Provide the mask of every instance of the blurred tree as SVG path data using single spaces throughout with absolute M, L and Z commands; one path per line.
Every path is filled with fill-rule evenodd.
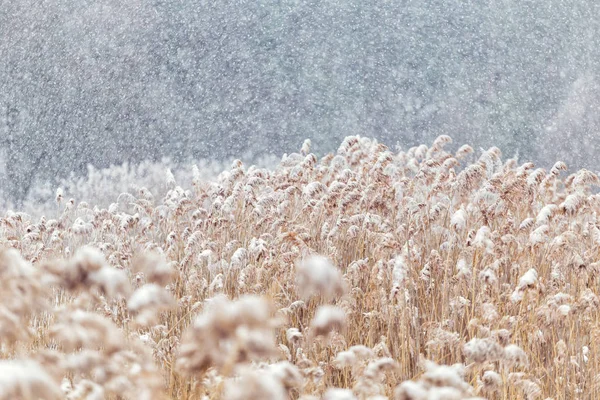
M 253 1 L 170 1 L 66 0 L 60 1 L 14 0 L 0 3 L 0 98 L 0 127 L 6 189 L 14 199 L 24 199 L 35 179 L 44 180 L 86 171 L 86 163 L 101 167 L 116 163 L 168 156 L 180 161 L 203 157 L 253 157 L 258 154 L 296 151 L 304 139 L 310 136 L 318 152 L 332 151 L 345 136 L 357 134 L 375 137 L 390 145 L 410 146 L 428 142 L 443 132 L 477 147 L 499 146 L 509 157 L 516 153 L 549 165 L 557 156 L 578 166 L 583 163 L 574 152 L 600 145 L 595 133 L 600 122 L 594 116 L 598 107 L 597 85 L 600 62 L 598 41 L 600 6 L 591 0 L 530 0 L 526 1 L 432 0 L 421 2 L 296 0 L 291 2 Z M 568 110 L 586 108 L 583 114 Z M 569 146 L 562 140 L 568 134 Z

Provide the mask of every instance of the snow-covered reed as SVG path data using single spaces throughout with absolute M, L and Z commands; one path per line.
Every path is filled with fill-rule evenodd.
M 511 160 L 503 161 L 497 147 L 476 155 L 468 144 L 451 153 L 451 138 L 442 136 L 433 143 L 395 152 L 371 139 L 355 136 L 346 138 L 337 153 L 317 158 L 307 140 L 299 153 L 285 155 L 275 168 L 247 166 L 237 159 L 215 175 L 196 165 L 188 175 L 167 164 L 148 169 L 149 180 L 132 184 L 129 169 L 111 174 L 92 171 L 89 182 L 77 182 L 85 201 L 73 199 L 74 187 L 50 191 L 43 214 L 7 211 L 0 220 L 0 398 L 133 399 L 445 399 L 488 398 L 493 399 L 600 398 L 600 356 L 595 345 L 599 338 L 600 202 L 594 190 L 600 179 L 589 170 L 567 175 L 565 164 L 559 162 L 549 171 Z M 120 179 L 95 201 L 93 187 Z M 119 188 L 125 188 L 107 202 L 106 196 Z

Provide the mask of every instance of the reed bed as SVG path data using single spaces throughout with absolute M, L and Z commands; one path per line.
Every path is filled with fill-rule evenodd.
M 165 175 L 167 195 L 155 199 L 152 187 L 119 195 L 107 209 L 68 198 L 58 189 L 54 214 L 39 219 L 20 212 L 6 212 L 0 224 L 0 399 L 232 399 L 417 400 L 482 398 L 495 399 L 600 399 L 600 372 L 598 300 L 600 245 L 598 175 L 584 169 L 569 175 L 566 164 L 558 162 L 549 171 L 510 159 L 503 162 L 499 149 L 492 148 L 476 155 L 468 144 L 451 153 L 451 138 L 442 135 L 431 144 L 396 152 L 371 139 L 347 136 L 336 153 L 316 158 L 307 139 L 299 152 L 284 156 L 274 169 L 249 167 L 237 160 L 214 180 L 203 180 L 200 170 L 194 166 L 189 189 L 183 189 L 169 170 Z

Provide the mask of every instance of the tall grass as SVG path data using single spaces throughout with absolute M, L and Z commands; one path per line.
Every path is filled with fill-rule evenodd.
M 562 162 L 548 171 L 511 160 L 503 161 L 497 147 L 476 156 L 467 144 L 450 153 L 450 137 L 441 136 L 430 146 L 422 145 L 397 154 L 371 139 L 348 136 L 336 152 L 317 160 L 307 140 L 299 153 L 286 155 L 275 169 L 248 167 L 237 160 L 214 180 L 204 180 L 196 167 L 185 191 L 170 172 L 165 176 L 167 193 L 160 201 L 149 188 L 118 195 L 106 209 L 68 198 L 58 191 L 53 213 L 36 220 L 25 213 L 7 212 L 0 222 L 0 399 L 337 399 L 459 399 L 479 397 L 493 399 L 600 399 L 600 382 L 598 273 L 600 258 L 599 197 L 593 189 L 600 181 L 594 173 L 584 170 L 568 175 Z

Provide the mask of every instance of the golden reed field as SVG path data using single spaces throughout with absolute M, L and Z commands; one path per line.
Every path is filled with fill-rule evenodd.
M 599 305 L 600 241 L 600 195 L 595 194 L 600 178 L 589 170 L 571 171 L 560 161 L 548 170 L 503 159 L 497 147 L 475 154 L 468 144 L 450 153 L 450 138 L 442 135 L 434 143 L 395 153 L 370 138 L 347 137 L 337 152 L 318 160 L 306 140 L 300 152 L 284 156 L 277 167 L 270 169 L 247 166 L 237 160 L 214 180 L 204 180 L 195 166 L 193 182 L 177 182 L 169 170 L 166 175 L 167 196 L 153 197 L 154 187 L 119 195 L 107 209 L 66 198 L 59 188 L 53 215 L 37 218 L 8 210 L 0 222 L 0 399 L 203 399 L 446 400 L 476 398 L 499 399 L 600 399 Z

